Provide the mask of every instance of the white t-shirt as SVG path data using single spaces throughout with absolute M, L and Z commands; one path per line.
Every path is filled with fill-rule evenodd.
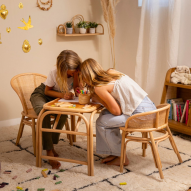
M 58 85 L 56 80 L 57 74 L 57 69 L 55 66 L 49 73 L 47 78 L 45 82 L 44 81 L 44 85 L 51 87 L 53 87 L 53 90 L 60 92 L 60 89 Z M 73 87 L 73 77 L 69 77 L 71 78 L 67 78 L 68 90 L 70 91 Z

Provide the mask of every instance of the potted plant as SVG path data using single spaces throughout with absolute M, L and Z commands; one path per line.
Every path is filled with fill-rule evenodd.
M 77 27 L 80 28 L 80 32 L 81 34 L 85 34 L 87 30 L 88 26 L 87 22 L 85 21 L 79 21 L 81 22 L 77 23 Z
M 89 33 L 95 33 L 95 29 L 97 28 L 98 24 L 95 22 L 89 22 Z
M 73 33 L 72 22 L 67 22 L 66 25 L 66 33 L 68 34 L 72 34 Z

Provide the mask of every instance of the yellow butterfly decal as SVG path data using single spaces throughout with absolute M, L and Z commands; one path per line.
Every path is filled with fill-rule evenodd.
M 33 28 L 33 25 L 31 25 L 31 17 L 29 16 L 28 22 L 27 24 L 23 18 L 21 21 L 22 22 L 26 25 L 23 27 L 18 27 L 19 29 L 26 30 L 30 30 L 28 29 Z

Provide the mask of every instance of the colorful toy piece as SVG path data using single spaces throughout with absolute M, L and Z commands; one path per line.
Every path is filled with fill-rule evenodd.
M 56 176 L 57 178 L 61 177 L 55 174 L 54 176 Z
M 16 188 L 20 190 L 23 190 L 23 188 L 18 186 Z
M 60 172 L 64 172 L 65 170 L 64 169 L 60 169 L 59 173 Z
M 38 191 L 44 191 L 46 189 L 44 188 L 38 188 Z
M 41 177 L 36 177 L 36 179 L 39 179 Z
M 16 179 L 18 177 L 16 176 L 15 176 L 11 179 Z
M 45 168 L 47 169 L 43 169 L 42 171 L 47 171 L 49 169 Z
M 47 175 L 42 169 L 41 173 L 44 177 L 45 179 L 47 176 Z
M 56 176 L 54 174 L 53 179 L 54 180 L 56 180 Z
M 31 168 L 26 171 L 28 173 L 33 170 Z
M 127 185 L 127 183 L 125 182 L 121 182 L 123 183 L 119 183 L 119 185 Z
M 57 182 L 54 184 L 59 184 L 63 182 L 61 181 Z
M 50 171 L 46 174 L 50 175 L 51 171 L 49 170 Z

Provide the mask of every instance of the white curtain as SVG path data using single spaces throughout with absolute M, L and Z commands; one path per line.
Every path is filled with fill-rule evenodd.
M 159 104 L 162 94 L 163 86 L 165 78 L 166 73 L 169 68 L 177 66 L 178 57 L 179 37 L 180 26 L 181 6 L 181 0 L 143 0 L 140 25 L 138 45 L 135 70 L 135 81 L 150 95 L 148 95 L 152 100 L 155 104 Z

